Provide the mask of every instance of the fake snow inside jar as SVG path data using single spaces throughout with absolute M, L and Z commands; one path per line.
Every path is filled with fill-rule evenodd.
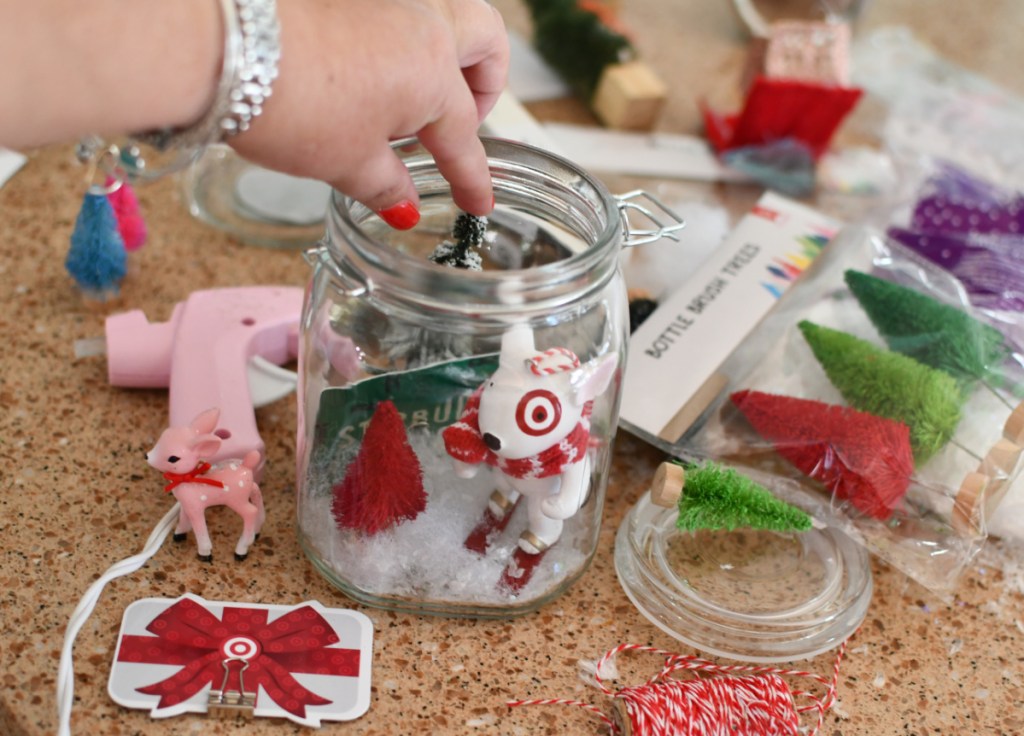
M 567 161 L 526 145 L 485 139 L 497 206 L 473 246 L 479 271 L 431 262 L 450 240 L 460 213 L 430 153 L 410 140 L 396 147 L 412 175 L 420 196 L 421 220 L 412 231 L 395 231 L 362 205 L 334 192 L 322 245 L 307 255 L 313 267 L 302 322 L 297 452 L 297 513 L 299 541 L 316 567 L 349 597 L 367 604 L 411 612 L 499 618 L 528 613 L 559 595 L 583 573 L 596 549 L 616 423 L 628 325 L 626 292 L 618 266 L 620 248 L 672 235 L 683 224 L 646 194 L 613 197 L 597 180 Z M 648 228 L 632 227 L 627 212 L 639 213 Z

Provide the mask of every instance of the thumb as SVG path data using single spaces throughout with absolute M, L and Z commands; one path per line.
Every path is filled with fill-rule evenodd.
M 408 170 L 390 146 L 385 145 L 368 153 L 358 165 L 347 171 L 345 177 L 329 182 L 333 187 L 370 208 L 392 227 L 402 230 L 412 229 L 420 219 L 418 194 Z

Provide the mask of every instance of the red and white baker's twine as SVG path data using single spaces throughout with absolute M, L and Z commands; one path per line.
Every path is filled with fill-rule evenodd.
M 830 679 L 812 672 L 751 665 L 722 665 L 690 655 L 682 655 L 658 648 L 632 644 L 623 644 L 607 652 L 596 665 L 595 682 L 605 695 L 622 700 L 625 704 L 634 736 L 712 736 L 718 734 L 733 736 L 775 736 L 798 733 L 800 714 L 817 711 L 817 722 L 810 736 L 817 734 L 823 724 L 825 712 L 835 703 L 840 664 L 846 649 L 846 641 L 838 649 Z M 605 686 L 601 678 L 602 668 L 619 654 L 629 650 L 659 654 L 666 657 L 664 667 L 642 685 L 613 691 Z M 510 707 L 533 705 L 568 705 L 582 708 L 595 714 L 608 725 L 613 734 L 620 733 L 617 724 L 596 706 L 578 700 L 554 698 L 507 701 Z M 824 695 L 819 697 L 808 691 L 790 689 L 782 677 L 805 678 L 818 682 L 826 688 Z M 719 676 L 682 680 L 670 677 L 677 670 L 711 673 Z M 797 698 L 807 699 L 808 703 L 797 707 Z
M 541 376 L 550 375 L 561 372 L 567 372 L 580 367 L 580 359 L 570 350 L 563 347 L 556 347 L 547 350 L 527 360 L 528 367 L 534 375 Z

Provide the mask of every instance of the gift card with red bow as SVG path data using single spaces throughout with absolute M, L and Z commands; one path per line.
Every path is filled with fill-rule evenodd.
M 147 598 L 134 602 L 125 610 L 108 687 L 112 699 L 122 706 L 148 710 L 155 719 L 191 712 L 223 716 L 232 714 L 284 718 L 303 725 L 318 727 L 322 721 L 352 720 L 369 708 L 373 629 L 369 618 L 356 611 L 327 608 L 314 601 L 291 606 L 207 601 L 189 594 L 177 599 Z

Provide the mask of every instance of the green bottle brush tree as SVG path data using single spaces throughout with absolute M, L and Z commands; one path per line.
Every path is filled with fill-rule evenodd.
M 1011 353 L 1000 332 L 991 326 L 983 323 L 961 309 L 938 301 L 913 289 L 855 270 L 846 270 L 844 277 L 847 285 L 890 349 L 913 358 L 919 362 L 948 373 L 965 386 L 977 381 L 998 383 L 1002 378 L 999 368 Z
M 806 512 L 779 499 L 771 491 L 736 471 L 709 461 L 701 465 L 684 465 L 671 460 L 660 465 L 652 482 L 651 499 L 654 504 L 667 507 L 678 505 L 679 514 L 676 525 L 679 530 L 689 532 L 701 530 L 734 530 L 740 528 L 758 529 L 780 532 L 802 532 L 812 528 L 811 518 Z
M 859 410 L 904 423 L 910 430 L 910 439 L 916 464 L 923 464 L 945 446 L 952 437 L 961 417 L 963 394 L 956 380 L 946 373 L 922 364 L 911 358 L 875 345 L 847 333 L 817 325 L 805 320 L 799 323 L 800 330 L 829 379 L 850 405 Z
M 482 261 L 479 250 L 484 241 L 488 223 L 488 219 L 463 212 L 458 215 L 452 228 L 452 235 L 454 242 L 448 240 L 442 241 L 428 257 L 431 262 L 451 267 L 478 271 L 483 270 Z
M 588 102 L 592 99 L 603 71 L 607 66 L 628 60 L 636 54 L 628 38 L 605 23 L 597 13 L 583 7 L 575 0 L 526 0 L 534 24 L 534 44 L 538 52 L 564 79 L 577 95 Z
M 845 272 L 845 282 L 890 349 L 949 374 L 961 384 L 961 390 L 965 393 L 976 383 L 981 383 L 1011 412 L 1003 428 L 1003 437 L 1017 446 L 1024 444 L 1024 401 L 1012 406 L 995 388 L 1006 384 L 1005 365 L 1013 352 L 998 329 L 978 320 L 962 309 L 943 303 L 913 289 L 854 270 Z

